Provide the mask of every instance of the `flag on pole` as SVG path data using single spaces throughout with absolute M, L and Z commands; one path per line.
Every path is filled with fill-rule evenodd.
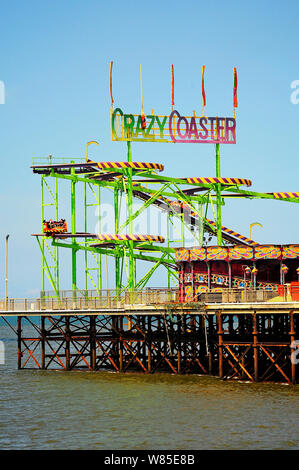
M 206 99 L 204 85 L 204 79 L 205 65 L 203 65 L 202 68 L 202 95 L 203 109 L 206 105 Z
M 141 121 L 142 129 L 146 129 L 146 120 L 145 115 L 143 109 L 143 89 L 142 72 L 142 64 L 140 64 L 140 75 L 141 93 Z
M 237 92 L 237 84 L 238 86 L 237 77 L 237 72 L 235 67 L 233 70 L 233 104 L 234 108 L 238 107 Z
M 112 92 L 112 73 L 113 61 L 111 61 L 110 64 L 110 92 L 111 102 L 111 106 L 113 106 L 113 101 L 114 103 Z
M 173 63 L 171 66 L 171 106 L 174 106 L 174 74 Z

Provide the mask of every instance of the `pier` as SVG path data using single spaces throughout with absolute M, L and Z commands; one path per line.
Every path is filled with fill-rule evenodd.
M 224 289 L 220 292 L 208 292 L 200 296 L 197 302 L 178 302 L 178 291 L 174 289 L 148 289 L 143 291 L 125 291 L 117 296 L 115 291 L 104 291 L 101 296 L 81 292 L 74 298 L 72 292 L 61 292 L 60 298 L 14 299 L 0 302 L 0 316 L 15 332 L 18 344 L 17 357 L 18 369 L 113 371 L 119 373 L 131 372 L 148 374 L 166 372 L 174 374 L 198 374 L 215 376 L 225 380 L 243 380 L 253 382 L 278 382 L 290 384 L 298 384 L 298 365 L 296 360 L 299 311 L 299 302 L 283 297 L 279 297 L 273 292 Z M 16 316 L 17 322 L 11 319 Z
M 216 376 L 224 379 L 296 384 L 298 380 L 297 339 L 299 304 L 299 244 L 261 244 L 251 238 L 251 227 L 260 223 L 251 223 L 249 237 L 223 224 L 222 207 L 235 198 L 247 200 L 270 200 L 299 204 L 299 192 L 259 192 L 249 189 L 253 182 L 246 177 L 223 176 L 221 172 L 220 145 L 236 143 L 237 71 L 233 68 L 233 117 L 205 118 L 204 65 L 202 71 L 203 114 L 193 111 L 192 116 L 182 115 L 174 108 L 174 69 L 171 65 L 171 112 L 160 116 L 144 114 L 142 103 L 141 114 L 124 114 L 119 105 L 114 109 L 111 60 L 110 65 L 110 110 L 111 140 L 126 143 L 126 158 L 96 161 L 89 156 L 89 145 L 100 145 L 94 140 L 86 143 L 86 155 L 78 158 L 58 157 L 34 158 L 31 169 L 41 179 L 41 225 L 32 230 L 41 254 L 41 293 L 38 299 L 6 299 L 0 302 L 0 316 L 16 333 L 18 344 L 18 368 L 103 371 L 146 373 L 199 374 Z M 133 160 L 132 145 L 136 142 L 211 143 L 215 146 L 215 176 L 200 175 L 195 165 L 194 175 L 183 175 L 185 154 L 181 156 L 182 175 L 176 177 L 164 174 L 164 163 Z M 68 271 L 67 291 L 61 291 L 61 277 Z M 61 252 L 69 256 L 68 261 L 61 262 Z M 207 134 L 197 134 L 203 123 Z M 161 286 L 156 289 L 149 287 L 154 282 Z M 12 321 L 13 316 L 18 318 L 15 326 Z M 142 97 L 142 66 L 140 72 Z

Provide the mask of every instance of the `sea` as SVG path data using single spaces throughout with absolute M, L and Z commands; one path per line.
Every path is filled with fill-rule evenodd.
M 5 352 L 3 362 L 0 366 L 0 450 L 160 450 L 298 450 L 298 422 L 299 386 L 270 383 L 254 383 L 234 381 L 224 381 L 216 377 L 164 374 L 147 375 L 130 373 L 121 374 L 112 372 L 17 370 L 17 344 L 15 334 L 6 326 L 0 325 L 0 336 Z

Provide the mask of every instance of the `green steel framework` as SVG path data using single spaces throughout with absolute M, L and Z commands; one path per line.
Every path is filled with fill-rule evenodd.
M 58 186 L 60 180 L 70 181 L 71 222 L 70 224 L 72 237 L 70 243 L 59 238 L 46 237 L 42 234 L 36 234 L 42 257 L 42 291 L 45 296 L 47 280 L 55 296 L 60 296 L 59 275 L 59 248 L 71 248 L 72 260 L 72 288 L 73 296 L 77 296 L 77 252 L 84 251 L 84 289 L 79 289 L 87 294 L 89 285 L 100 294 L 103 287 L 103 256 L 106 256 L 106 277 L 107 275 L 107 255 L 115 259 L 115 290 L 117 294 L 125 290 L 143 289 L 160 265 L 167 269 L 168 288 L 172 283 L 177 284 L 174 243 L 183 247 L 185 243 L 185 231 L 189 230 L 195 238 L 197 246 L 202 246 L 204 242 L 204 232 L 217 236 L 217 245 L 221 246 L 227 242 L 234 243 L 251 244 L 255 243 L 245 237 L 238 236 L 234 231 L 232 235 L 222 226 L 221 211 L 227 197 L 243 197 L 253 199 L 277 199 L 274 193 L 260 193 L 242 189 L 237 184 L 206 183 L 189 183 L 186 178 L 174 178 L 161 175 L 151 169 L 137 170 L 133 168 L 113 168 L 114 177 L 105 179 L 102 172 L 76 174 L 73 158 L 69 163 L 69 174 L 58 173 L 51 157 L 48 157 L 48 174 L 42 172 L 42 165 L 33 162 L 34 172 L 41 173 L 41 209 L 42 220 L 46 219 L 46 209 L 50 206 L 54 207 L 56 220 L 64 214 L 59 214 Z M 167 213 L 167 234 L 165 243 L 157 244 L 151 241 L 117 240 L 102 242 L 88 236 L 88 207 L 93 206 L 98 208 L 98 228 L 101 233 L 101 192 L 105 188 L 114 192 L 114 234 L 122 234 L 126 228 L 129 237 L 133 235 L 133 221 L 151 205 L 156 205 Z M 77 222 L 76 185 L 83 182 L 84 190 L 84 230 L 85 236 L 83 242 L 78 241 Z M 139 279 L 136 265 L 138 260 L 150 262 L 152 267 Z M 127 217 L 125 221 L 120 221 L 120 209 L 122 194 L 126 197 Z M 174 220 L 180 220 L 180 237 L 171 241 L 170 228 L 176 229 Z M 216 177 L 220 178 L 220 146 L 216 143 Z M 279 200 L 299 203 L 299 193 L 292 193 L 295 197 L 285 197 Z M 135 197 L 143 199 L 143 205 L 135 211 L 132 205 Z M 132 162 L 132 143 L 127 141 L 127 162 Z M 207 218 L 208 206 L 213 210 L 214 222 Z M 185 209 L 174 210 L 172 203 L 184 204 Z M 88 191 L 92 194 L 94 203 L 88 203 Z M 94 263 L 92 268 L 89 263 L 92 258 Z M 125 270 L 127 279 L 123 280 Z M 104 178 L 96 179 L 97 175 Z M 81 158 L 82 163 L 86 160 Z

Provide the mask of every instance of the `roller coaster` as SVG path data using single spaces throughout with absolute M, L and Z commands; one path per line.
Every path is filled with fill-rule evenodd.
M 34 233 L 41 251 L 42 259 L 42 293 L 51 291 L 54 296 L 59 297 L 60 288 L 59 281 L 59 249 L 70 249 L 72 256 L 72 290 L 75 296 L 78 290 L 88 293 L 90 289 L 99 292 L 103 290 L 103 257 L 108 256 L 114 259 L 115 292 L 119 293 L 125 290 L 142 289 L 149 285 L 151 278 L 160 266 L 167 270 L 167 287 L 178 286 L 178 273 L 175 255 L 175 247 L 184 246 L 187 233 L 195 246 L 202 247 L 215 236 L 218 246 L 233 245 L 256 246 L 258 243 L 222 224 L 221 210 L 226 200 L 231 198 L 268 199 L 299 203 L 299 192 L 285 192 L 262 193 L 249 190 L 252 183 L 248 178 L 220 176 L 220 144 L 225 143 L 236 143 L 229 140 L 226 127 L 226 121 L 235 122 L 236 92 L 234 87 L 234 118 L 218 118 L 224 122 L 210 118 L 209 128 L 203 112 L 202 116 L 183 117 L 173 109 L 173 67 L 172 72 L 172 103 L 170 116 L 160 117 L 152 127 L 150 141 L 146 133 L 149 115 L 144 118 L 143 101 L 140 115 L 123 114 L 118 107 L 114 112 L 113 107 L 111 64 L 110 72 L 111 116 L 111 140 L 126 141 L 127 153 L 125 161 L 110 161 L 96 162 L 88 158 L 88 146 L 96 141 L 87 142 L 86 156 L 79 159 L 56 159 L 51 156 L 45 160 L 33 161 L 32 170 L 41 177 L 41 200 L 43 228 L 42 233 Z M 160 163 L 138 162 L 132 160 L 132 142 L 140 139 L 146 142 L 172 141 L 176 143 L 179 136 L 181 143 L 188 132 L 188 142 L 199 142 L 198 125 L 204 126 L 215 145 L 216 177 L 207 177 L 196 175 L 177 178 L 164 175 L 164 165 Z M 136 233 L 134 226 L 151 206 L 163 213 L 166 234 Z M 48 206 L 53 206 L 57 222 L 62 215 L 59 200 L 59 185 L 63 182 L 70 184 L 71 219 L 69 232 L 64 219 L 54 225 L 46 221 Z M 103 191 L 112 190 L 114 199 L 113 212 L 113 233 L 101 232 Z M 78 231 L 78 221 L 76 187 L 83 185 L 83 216 L 80 221 L 82 231 Z M 82 251 L 84 255 L 84 286 L 78 286 L 77 256 Z M 89 230 L 88 210 L 91 206 L 97 209 L 97 231 Z M 140 275 L 137 264 L 145 261 L 148 269 Z M 125 201 L 126 216 L 121 218 L 121 206 Z M 139 201 L 139 208 L 134 207 L 134 199 Z M 213 219 L 207 217 L 209 208 L 213 215 Z M 169 135 L 164 132 L 168 125 Z
M 49 227 L 40 234 L 35 234 L 41 249 L 43 264 L 43 291 L 47 290 L 44 282 L 47 278 L 53 291 L 59 296 L 59 267 L 58 248 L 69 248 L 72 252 L 72 287 L 75 293 L 77 289 L 76 255 L 80 251 L 85 252 L 85 290 L 88 290 L 88 279 L 92 289 L 102 290 L 102 255 L 112 256 L 115 261 L 115 290 L 143 289 L 159 266 L 164 266 L 167 270 L 169 286 L 172 279 L 176 286 L 177 276 L 174 246 L 184 246 L 187 230 L 194 238 L 194 245 L 203 246 L 205 233 L 221 240 L 219 245 L 231 244 L 236 245 L 254 246 L 258 243 L 235 231 L 222 225 L 217 218 L 213 221 L 206 216 L 208 205 L 216 208 L 219 215 L 215 185 L 220 185 L 221 198 L 234 194 L 242 197 L 276 199 L 279 193 L 265 194 L 255 193 L 240 189 L 240 185 L 250 186 L 251 182 L 240 178 L 174 178 L 157 175 L 164 169 L 161 164 L 138 162 L 108 162 L 98 163 L 89 161 L 80 163 L 33 165 L 33 172 L 41 175 L 44 198 L 46 188 L 53 199 L 58 214 L 59 213 L 58 192 L 51 191 L 48 180 L 52 179 L 56 187 L 61 179 L 71 182 L 71 204 L 72 218 L 71 231 L 65 231 L 65 221 L 61 226 Z M 107 189 L 114 190 L 114 219 L 115 233 L 92 233 L 87 230 L 87 204 L 86 193 L 88 188 L 96 199 L 99 211 L 99 225 L 101 221 L 101 191 Z M 152 205 L 166 214 L 167 232 L 170 233 L 170 225 L 174 226 L 174 218 L 180 223 L 180 238 L 174 243 L 170 238 L 155 234 L 141 234 L 133 232 L 133 222 Z M 82 182 L 85 192 L 84 203 L 84 232 L 77 231 L 76 222 L 76 209 L 75 186 Z M 151 263 L 149 270 L 139 279 L 136 266 L 139 260 Z M 96 261 L 98 283 L 91 276 L 88 261 L 88 254 Z M 128 217 L 122 222 L 119 217 L 121 200 L 123 195 L 127 203 Z M 283 201 L 299 202 L 298 194 L 284 193 Z M 133 201 L 135 197 L 143 203 L 137 210 L 133 210 Z M 42 199 L 42 208 L 46 207 L 44 199 Z M 48 260 L 50 254 L 52 266 Z M 127 276 L 124 281 L 124 270 Z M 43 209 L 43 221 L 45 216 Z
M 226 117 L 209 117 L 205 115 L 204 65 L 202 71 L 202 112 L 185 117 L 174 108 L 174 71 L 171 65 L 171 105 L 169 115 L 146 114 L 143 109 L 142 71 L 140 67 L 141 89 L 141 109 L 139 114 L 124 113 L 119 107 L 114 109 L 111 61 L 110 66 L 110 107 L 111 140 L 126 146 L 126 158 L 96 161 L 89 156 L 89 146 L 99 142 L 91 141 L 86 144 L 86 155 L 79 158 L 48 158 L 33 161 L 32 172 L 41 177 L 41 229 L 33 234 L 40 249 L 42 261 L 42 290 L 38 299 L 5 299 L 0 308 L 4 316 L 18 315 L 17 328 L 12 327 L 18 338 L 18 368 L 112 370 L 117 372 L 136 371 L 144 373 L 168 371 L 175 374 L 190 373 L 216 375 L 222 378 L 255 381 L 279 381 L 296 384 L 298 379 L 298 366 L 293 359 L 297 348 L 299 281 L 299 245 L 263 245 L 222 224 L 222 207 L 235 198 L 272 200 L 299 203 L 299 192 L 256 192 L 251 189 L 252 181 L 245 177 L 226 177 L 221 175 L 220 146 L 236 144 L 237 73 L 233 70 L 233 115 Z M 132 146 L 135 142 L 180 144 L 209 143 L 215 146 L 215 176 L 206 177 L 197 173 L 175 177 L 166 175 L 162 162 L 133 161 Z M 62 280 L 71 273 L 71 288 L 61 289 Z M 40 317 L 40 323 L 31 320 L 31 316 Z M 71 270 L 66 257 L 69 253 L 71 257 Z M 107 286 L 113 274 L 113 288 Z M 34 329 L 28 334 L 27 325 Z M 158 278 L 158 286 L 152 282 Z

